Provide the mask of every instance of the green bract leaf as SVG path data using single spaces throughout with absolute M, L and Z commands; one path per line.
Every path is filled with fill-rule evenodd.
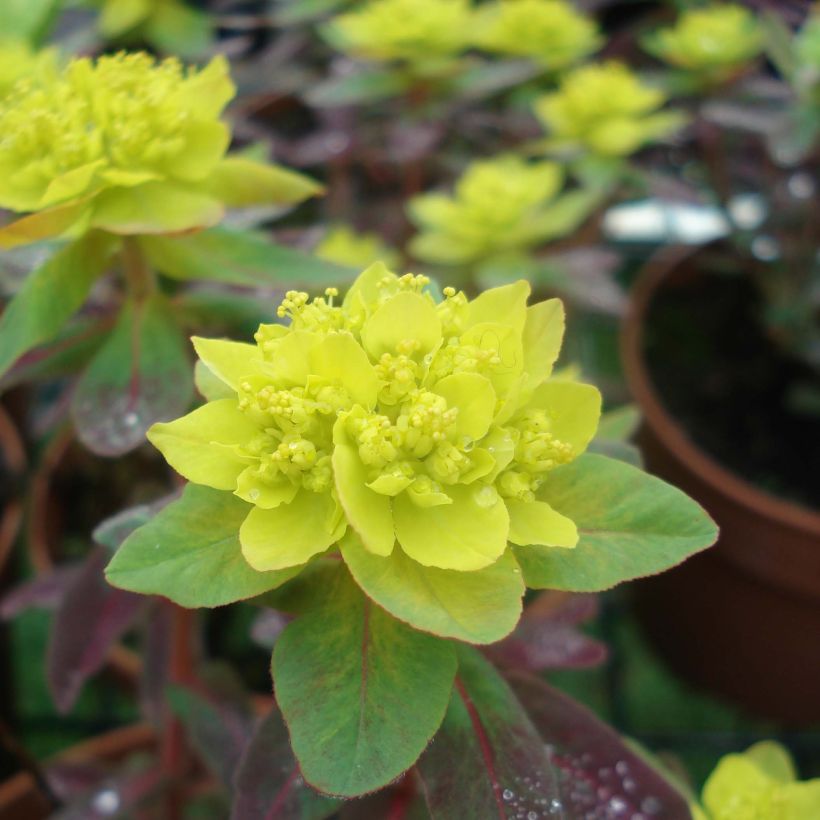
M 140 238 L 140 242 L 152 265 L 166 275 L 183 280 L 197 279 L 212 280 L 250 286 L 307 283 L 315 285 L 351 280 L 354 272 L 294 249 L 275 244 L 258 234 L 221 228 L 214 228 L 190 236 L 170 238 L 157 236 Z
M 364 548 L 356 535 L 350 531 L 341 544 L 342 554 L 354 578 L 369 597 L 396 617 L 419 629 L 439 635 L 479 644 L 493 643 L 511 632 L 520 618 L 524 588 L 520 571 L 510 551 L 489 567 L 473 572 L 462 572 L 423 566 L 409 558 L 398 545 L 387 558 L 375 555 Z
M 41 267 L 29 275 L 22 288 L 0 316 L 0 375 L 6 372 L 18 357 L 35 346 L 54 337 L 73 313 L 81 307 L 89 292 L 93 283 L 104 270 L 114 249 L 115 241 L 111 238 L 95 232 L 59 250 Z
M 664 571 L 712 544 L 717 536 L 717 528 L 705 511 L 678 489 L 624 462 L 593 454 L 585 454 L 570 464 L 559 468 L 549 475 L 539 493 L 552 507 L 576 523 L 580 538 L 575 549 L 567 550 L 533 546 L 514 548 L 526 583 L 530 587 L 585 591 L 604 590 L 624 581 Z
M 410 629 L 367 600 L 341 565 L 319 608 L 289 625 L 278 639 L 273 653 L 274 692 L 290 732 L 292 746 L 304 778 L 319 791 L 340 796 L 355 796 L 383 787 L 413 765 L 443 720 L 457 665 L 452 644 Z
M 4 0 L 0 14 L 0 31 L 5 38 L 38 41 L 44 36 L 52 19 L 58 11 L 60 0 Z
M 277 587 L 295 575 L 299 568 L 277 572 L 257 572 L 246 563 L 241 552 L 238 531 L 251 506 L 229 493 L 188 484 L 180 499 L 170 504 L 125 540 L 106 569 L 106 577 L 114 586 L 140 593 L 162 595 L 183 606 L 191 608 L 219 606 L 252 597 Z
M 123 308 L 116 327 L 79 381 L 72 402 L 72 414 L 80 440 L 95 453 L 111 456 L 124 453 L 143 443 L 146 431 L 155 422 L 175 417 L 187 409 L 193 397 L 193 384 L 187 343 L 176 322 L 170 306 L 162 295 L 155 295 L 141 301 L 128 300 Z

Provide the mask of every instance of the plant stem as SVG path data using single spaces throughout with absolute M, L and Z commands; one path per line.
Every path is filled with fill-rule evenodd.
M 157 290 L 156 276 L 150 267 L 143 251 L 135 237 L 124 237 L 121 254 L 124 273 L 128 290 L 133 299 L 139 301 L 144 300 Z
M 169 713 L 163 731 L 161 748 L 162 764 L 170 782 L 167 798 L 167 820 L 182 820 L 184 806 L 184 780 L 187 768 L 188 758 L 183 727 L 179 719 Z M 169 663 L 169 679 L 171 683 L 188 684 L 194 679 L 194 650 L 193 646 L 194 632 L 194 613 L 168 602 L 171 620 L 171 641 Z

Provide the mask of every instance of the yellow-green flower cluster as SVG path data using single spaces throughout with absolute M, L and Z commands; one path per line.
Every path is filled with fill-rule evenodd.
M 475 14 L 475 43 L 489 52 L 530 58 L 549 70 L 562 69 L 581 60 L 600 47 L 601 40 L 596 24 L 590 19 L 577 11 L 565 0 L 499 0 L 480 7 Z
M 776 742 L 760 742 L 741 754 L 731 754 L 723 757 L 703 788 L 702 806 L 693 806 L 693 817 L 697 820 L 804 820 L 820 816 L 820 779 L 798 782 L 793 763 L 787 751 Z
M 648 143 L 673 131 L 682 124 L 682 116 L 676 112 L 660 111 L 667 99 L 662 91 L 646 84 L 624 64 L 613 61 L 587 65 L 574 70 L 564 76 L 557 91 L 540 97 L 535 103 L 535 113 L 550 133 L 551 142 L 555 147 L 584 150 L 601 156 L 624 156 L 632 153 Z
M 453 195 L 430 193 L 415 197 L 409 204 L 409 215 L 421 231 L 412 241 L 410 247 L 414 256 L 425 261 L 444 264 L 467 263 L 506 252 L 527 249 L 554 236 L 559 223 L 555 218 L 555 208 L 560 207 L 561 199 L 558 195 L 563 185 L 564 175 L 560 165 L 550 161 L 528 162 L 514 154 L 473 163 L 457 181 Z
M 719 78 L 729 75 L 742 67 L 761 52 L 763 45 L 763 32 L 754 14 L 748 9 L 740 5 L 730 4 L 717 4 L 712 6 L 687 10 L 678 19 L 673 27 L 663 28 L 653 33 L 645 39 L 644 44 L 649 52 L 674 66 Z
M 322 259 L 355 269 L 362 269 L 377 261 L 382 261 L 389 267 L 394 267 L 398 262 L 398 253 L 386 245 L 377 234 L 357 232 L 345 225 L 337 225 L 328 230 L 314 249 L 314 254 Z
M 418 69 L 439 67 L 464 50 L 468 44 L 471 9 L 468 0 L 371 0 L 358 9 L 335 17 L 325 29 L 326 36 L 337 47 L 355 57 L 376 61 L 401 61 Z
M 230 130 L 219 116 L 234 92 L 225 58 L 215 58 L 202 70 L 186 69 L 176 58 L 158 62 L 145 53 L 121 53 L 95 59 L 75 58 L 59 73 L 21 79 L 0 104 L 0 206 L 17 212 L 41 212 L 1 230 L 0 245 L 9 245 L 62 233 L 77 234 L 94 227 L 121 234 L 166 233 L 213 225 L 221 219 L 225 206 L 296 202 L 317 191 L 319 186 L 299 175 L 270 165 L 225 156 L 230 140 Z
M 34 79 L 47 78 L 55 75 L 57 71 L 57 55 L 54 49 L 35 50 L 28 42 L 17 40 L 5 40 L 0 38 L 0 101 L 7 97 L 17 82 L 24 78 Z
M 522 281 L 486 292 L 473 300 L 449 287 L 438 304 L 426 290 L 427 277 L 394 274 L 378 263 L 362 273 L 340 304 L 335 289 L 311 301 L 305 293 L 289 291 L 278 312 L 289 324 L 261 325 L 254 345 L 207 339 L 193 340 L 201 362 L 224 385 L 210 402 L 177 421 L 154 425 L 148 437 L 176 470 L 192 482 L 231 492 L 248 502 L 248 514 L 239 532 L 244 558 L 260 572 L 298 566 L 332 546 L 350 530 L 371 554 L 387 557 L 396 548 L 423 566 L 470 572 L 496 563 L 510 543 L 572 548 L 579 537 L 575 525 L 538 496 L 546 475 L 581 454 L 595 433 L 601 405 L 598 391 L 589 385 L 549 379 L 563 333 L 563 312 L 557 299 L 527 307 L 529 285 Z

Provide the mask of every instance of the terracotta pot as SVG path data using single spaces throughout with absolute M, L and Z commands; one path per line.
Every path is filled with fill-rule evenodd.
M 654 292 L 697 264 L 685 257 L 692 252 L 670 249 L 651 262 L 634 288 L 622 335 L 622 353 L 629 386 L 642 411 L 644 420 L 639 440 L 649 469 L 698 499 L 721 526 L 719 544 L 672 571 L 634 586 L 640 618 L 661 654 L 684 678 L 728 697 L 758 714 L 797 725 L 820 720 L 820 652 L 815 651 L 820 630 L 820 512 L 777 498 L 744 481 L 696 446 L 663 404 L 652 383 L 644 359 L 644 327 Z
M 154 729 L 146 724 L 138 724 L 104 734 L 73 747 L 58 756 L 55 760 L 64 763 L 116 762 L 138 751 L 148 751 L 156 747 L 156 737 Z M 44 795 L 39 791 L 33 777 L 28 773 L 20 773 L 0 785 L 0 817 L 4 820 L 45 820 L 53 811 Z

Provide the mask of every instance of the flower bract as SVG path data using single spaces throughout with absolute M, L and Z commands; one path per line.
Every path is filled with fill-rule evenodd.
M 537 99 L 535 103 L 535 113 L 549 131 L 552 142 L 559 146 L 582 149 L 603 156 L 623 156 L 633 153 L 645 144 L 669 133 L 681 125 L 682 119 L 677 112 L 660 111 L 666 100 L 663 91 L 646 84 L 624 64 L 610 61 L 604 63 L 587 65 L 570 72 L 564 76 L 558 90 Z
M 361 269 L 379 260 L 391 267 L 398 262 L 398 254 L 386 245 L 376 233 L 359 233 L 346 225 L 337 225 L 330 228 L 315 248 L 313 253 L 320 258 L 356 269 Z
M 473 300 L 449 287 L 439 303 L 427 292 L 427 277 L 392 274 L 379 262 L 361 274 L 340 304 L 333 289 L 312 301 L 302 292 L 288 292 L 278 314 L 289 323 L 261 325 L 254 344 L 204 339 L 193 340 L 201 362 L 223 384 L 212 400 L 179 420 L 154 425 L 148 436 L 175 469 L 191 481 L 233 493 L 248 502 L 248 513 L 239 533 L 243 555 L 259 571 L 299 566 L 338 542 L 346 531 L 354 532 L 370 555 L 387 556 L 397 549 L 422 566 L 464 572 L 479 570 L 498 561 L 511 544 L 572 548 L 579 537 L 574 523 L 553 509 L 539 492 L 547 474 L 581 454 L 596 431 L 601 399 L 595 387 L 550 377 L 563 331 L 563 311 L 557 299 L 528 306 L 529 285 L 523 281 L 487 291 Z
M 763 32 L 755 16 L 749 9 L 740 5 L 730 4 L 718 4 L 702 8 L 695 8 L 683 12 L 673 27 L 659 29 L 646 38 L 644 44 L 649 52 L 672 65 L 685 69 L 715 74 L 731 73 L 758 55 L 763 48 Z
M 550 70 L 565 68 L 589 55 L 599 47 L 601 40 L 594 22 L 576 10 L 566 0 L 498 0 L 478 8 L 475 19 L 475 43 L 485 50 L 501 54 L 530 58 Z
M 801 782 L 797 780 L 793 763 L 787 751 L 777 743 L 767 741 L 756 744 L 741 754 L 731 754 L 723 757 L 705 784 L 702 795 L 702 807 L 694 807 L 693 812 L 696 820 L 788 820 L 802 820 L 820 815 L 820 779 Z
M 514 155 L 506 155 L 473 163 L 457 181 L 453 195 L 430 193 L 415 197 L 409 204 L 409 214 L 421 231 L 410 244 L 415 257 L 426 261 L 447 264 L 471 262 L 499 253 L 526 249 L 555 236 L 559 221 L 556 217 L 556 209 L 561 209 L 564 200 L 559 196 L 565 176 L 560 165 L 551 161 L 528 162 Z
M 218 56 L 201 70 L 186 68 L 174 57 L 158 62 L 146 53 L 121 53 L 109 56 L 73 59 L 60 74 L 20 79 L 0 105 L 0 206 L 17 212 L 45 212 L 26 237 L 29 241 L 58 233 L 77 235 L 92 227 L 120 234 L 170 233 L 213 225 L 221 219 L 225 207 L 271 202 L 298 202 L 320 189 L 314 182 L 290 171 L 238 157 L 225 157 L 231 132 L 219 115 L 234 93 L 225 59 Z M 0 245 L 8 243 L 0 232 Z

